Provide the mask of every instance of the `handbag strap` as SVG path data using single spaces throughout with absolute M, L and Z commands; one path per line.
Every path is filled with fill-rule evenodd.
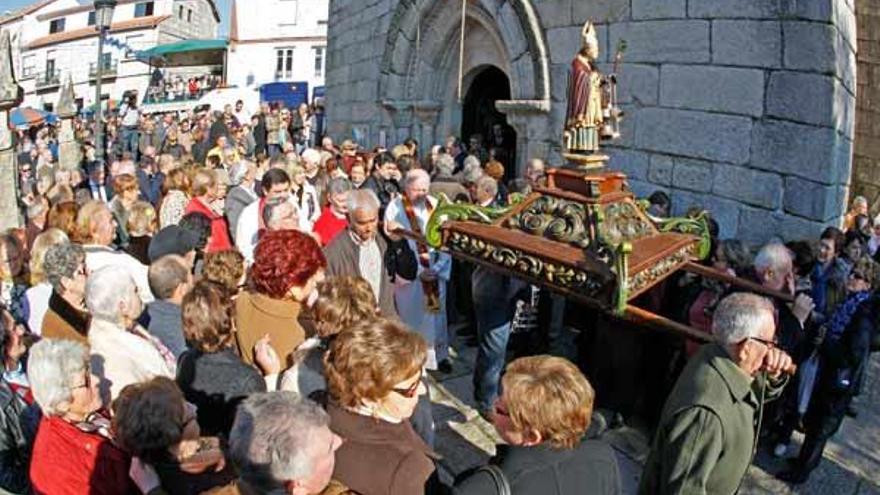
M 498 495 L 513 495 L 508 481 L 501 468 L 493 464 L 488 464 L 477 469 L 476 472 L 485 472 L 491 477 L 496 487 Z

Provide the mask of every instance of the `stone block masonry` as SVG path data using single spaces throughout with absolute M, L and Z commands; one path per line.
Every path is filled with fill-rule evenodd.
M 870 201 L 872 214 L 876 215 L 880 210 L 880 48 L 880 0 L 856 0 L 857 35 L 858 41 L 856 118 L 853 159 L 853 176 L 852 195 L 863 195 Z
M 517 169 L 521 171 L 526 159 L 539 154 L 554 165 L 561 164 L 559 141 L 565 110 L 569 65 L 580 43 L 580 28 L 587 19 L 595 22 L 602 52 L 597 67 L 606 73 L 612 70 L 613 51 L 624 40 L 628 46 L 618 73 L 619 101 L 625 113 L 621 139 L 607 145 L 611 168 L 627 172 L 634 191 L 645 194 L 658 189 L 669 191 L 676 214 L 698 204 L 712 210 L 722 228 L 721 235 L 761 243 L 779 235 L 817 235 L 825 225 L 838 221 L 845 209 L 845 196 L 855 175 L 852 190 L 880 202 L 880 0 L 480 0 L 469 3 L 467 40 L 496 40 L 469 48 L 478 52 L 482 64 L 495 65 L 509 76 L 514 104 L 506 104 L 508 121 L 517 131 Z M 445 136 L 460 133 L 463 113 L 456 96 L 459 0 L 331 0 L 327 77 L 327 118 L 334 137 L 350 137 L 352 127 L 367 128 L 371 138 L 400 135 L 388 108 L 408 104 L 438 107 L 435 117 L 416 119 L 408 131 L 427 141 L 441 142 Z M 464 92 L 480 67 L 466 67 Z M 377 25 L 366 39 L 348 33 Z M 416 49 L 416 29 L 420 26 L 420 48 Z

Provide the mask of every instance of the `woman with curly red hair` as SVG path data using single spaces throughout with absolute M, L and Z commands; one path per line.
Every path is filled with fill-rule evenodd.
M 303 307 L 309 299 L 317 296 L 316 287 L 323 280 L 327 262 L 318 244 L 310 235 L 295 230 L 267 231 L 257 245 L 251 270 L 252 288 L 236 298 L 236 338 L 241 356 L 248 363 L 254 364 L 253 346 L 262 338 L 268 335 L 271 343 L 285 368 L 292 364 L 293 351 L 305 340 L 305 333 L 298 320 Z

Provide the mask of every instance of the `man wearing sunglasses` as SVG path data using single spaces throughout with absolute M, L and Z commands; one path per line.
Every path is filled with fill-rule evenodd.
M 690 361 L 667 399 L 642 478 L 639 493 L 646 494 L 686 493 L 723 495 L 736 493 L 754 455 L 765 399 L 778 396 L 794 369 L 791 357 L 777 347 L 773 304 L 762 297 L 746 293 L 738 293 L 727 297 L 719 304 L 714 314 L 712 329 L 716 342 L 704 346 Z

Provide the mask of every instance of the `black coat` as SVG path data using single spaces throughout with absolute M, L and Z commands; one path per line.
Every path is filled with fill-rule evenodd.
M 597 495 L 615 495 L 621 493 L 620 475 L 615 455 L 609 445 L 597 440 L 584 440 L 573 450 L 557 450 L 543 444 L 531 447 L 499 446 L 497 455 L 489 462 L 500 467 L 509 483 L 513 494 L 520 495 L 580 495 L 584 494 Z M 488 472 L 478 471 L 464 477 L 457 482 L 454 489 L 455 495 L 492 495 L 497 493 L 494 482 Z
M 0 380 L 0 488 L 8 492 L 17 493 L 29 493 L 29 464 L 31 449 L 39 421 L 39 409 L 35 406 L 27 406 L 21 398 L 13 391 L 5 380 Z
M 238 404 L 252 394 L 266 391 L 266 384 L 260 373 L 253 367 L 245 363 L 230 348 L 214 353 L 203 353 L 193 350 L 183 352 L 178 361 L 177 382 L 187 401 L 198 407 L 198 422 L 203 436 L 227 436 L 232 425 Z

